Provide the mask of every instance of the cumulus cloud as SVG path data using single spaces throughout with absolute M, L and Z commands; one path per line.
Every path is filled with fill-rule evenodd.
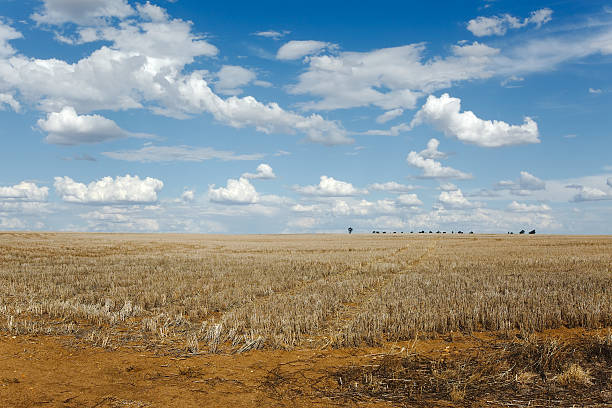
M 209 72 L 198 70 L 190 72 L 184 68 L 199 56 L 216 56 L 219 50 L 200 35 L 192 32 L 192 23 L 177 19 L 172 19 L 165 13 L 139 8 L 140 19 L 127 19 L 117 26 L 89 27 L 77 30 L 79 37 L 72 40 L 79 43 L 100 40 L 109 42 L 77 62 L 71 63 L 58 59 L 39 59 L 16 55 L 9 59 L 0 59 L 3 87 L 16 91 L 26 100 L 34 102 L 41 111 L 58 112 L 66 106 L 73 106 L 78 113 L 86 113 L 98 110 L 148 109 L 157 114 L 181 118 L 208 112 L 221 123 L 238 128 L 250 126 L 264 133 L 304 134 L 309 141 L 328 145 L 353 143 L 339 123 L 327 120 L 316 114 L 305 116 L 283 109 L 276 103 L 262 103 L 251 96 L 239 98 L 235 96 L 225 99 L 214 93 L 205 78 L 210 76 Z M 6 34 L 0 44 L 5 44 L 17 34 Z
M 388 182 L 382 183 L 374 183 L 369 186 L 370 189 L 377 191 L 384 191 L 394 193 L 404 193 L 415 189 L 415 186 L 402 184 L 392 181 Z
M 190 202 L 194 201 L 195 197 L 195 192 L 192 190 L 185 190 L 181 195 L 180 200 L 184 202 Z
M 568 185 L 567 188 L 574 188 L 580 191 L 573 197 L 572 201 L 576 202 L 597 201 L 608 200 L 612 200 L 612 194 L 605 192 L 598 188 L 580 185 Z
M 546 189 L 546 182 L 531 174 L 525 171 L 521 171 L 520 176 L 517 181 L 503 180 L 497 183 L 494 187 L 498 190 L 509 190 L 512 194 L 521 196 L 530 195 L 534 191 Z
M 226 187 L 215 188 L 214 184 L 209 186 L 208 196 L 211 201 L 224 204 L 253 204 L 259 202 L 259 195 L 253 185 L 245 177 L 241 177 L 238 179 L 228 179 Z
M 396 201 L 385 199 L 372 202 L 363 199 L 361 200 L 334 200 L 329 211 L 333 216 L 366 216 L 374 214 L 392 214 L 397 212 Z M 411 206 L 413 204 L 405 204 Z
M 458 190 L 458 188 L 455 184 L 451 183 L 442 183 L 439 185 L 439 189 L 442 191 L 451 191 Z
M 128 4 L 127 0 L 43 0 L 42 11 L 32 14 L 31 18 L 38 23 L 50 24 L 57 25 L 69 22 L 75 23 L 81 25 L 91 25 L 102 24 L 110 18 L 114 17 L 121 19 L 134 14 L 134 9 Z
M 320 182 L 318 185 L 300 186 L 295 186 L 294 189 L 300 193 L 306 195 L 332 197 L 355 196 L 353 195 L 367 194 L 369 191 L 355 188 L 351 183 L 337 180 L 332 177 L 328 177 L 324 175 L 320 177 Z
M 63 145 L 75 145 L 82 144 L 99 143 L 115 139 L 129 137 L 152 137 L 151 135 L 128 132 L 122 129 L 113 121 L 97 114 L 93 115 L 78 115 L 73 107 L 65 107 L 59 112 L 49 113 L 46 119 L 39 119 L 37 123 L 39 128 L 48 133 L 45 139 L 47 143 Z
M 435 178 L 442 179 L 446 178 L 467 179 L 472 178 L 471 174 L 465 173 L 450 167 L 446 167 L 441 164 L 441 162 L 435 160 L 431 157 L 445 157 L 443 153 L 438 151 L 439 142 L 435 139 L 431 139 L 428 143 L 428 148 L 418 153 L 415 151 L 411 151 L 408 155 L 406 159 L 409 165 L 421 169 L 424 173 L 419 177 L 426 178 Z
M 225 100 L 212 93 L 205 80 L 194 73 L 180 90 L 184 93 L 184 98 L 192 108 L 211 112 L 216 119 L 229 125 L 238 128 L 246 126 L 253 126 L 259 131 L 266 133 L 304 133 L 308 141 L 328 145 L 349 144 L 354 141 L 347 136 L 347 132 L 336 122 L 327 120 L 317 114 L 305 116 L 283 110 L 277 103 L 264 104 L 249 96 L 241 98 L 233 96 Z
M 396 109 L 390 110 L 380 115 L 376 118 L 376 122 L 382 124 L 383 124 L 403 114 L 403 109 L 397 108 Z
M 320 99 L 300 104 L 304 109 L 319 110 L 341 109 L 374 105 L 386 110 L 414 108 L 421 97 L 450 87 L 457 82 L 489 78 L 494 76 L 509 77 L 520 77 L 527 73 L 551 70 L 562 63 L 596 54 L 612 54 L 612 31 L 602 30 L 586 35 L 582 33 L 554 34 L 524 41 L 500 50 L 480 43 L 461 43 L 452 47 L 450 55 L 435 55 L 428 59 L 424 57 L 426 49 L 425 44 L 420 43 L 363 52 L 342 52 L 332 55 L 324 54 L 308 58 L 308 67 L 298 78 L 298 82 L 288 88 L 290 93 L 310 95 Z
M 9 200 L 30 201 L 45 201 L 48 196 L 48 187 L 38 187 L 35 183 L 23 181 L 18 184 L 11 186 L 0 186 L 0 200 L 11 199 Z
M 530 16 L 521 21 L 519 18 L 506 14 L 499 16 L 486 17 L 480 16 L 469 21 L 467 25 L 468 30 L 478 37 L 494 35 L 501 36 L 506 34 L 507 30 L 521 28 L 533 23 L 538 28 L 551 20 L 553 11 L 549 7 L 530 12 Z
M 606 182 L 609 187 L 612 187 L 612 177 L 608 177 Z
M 452 55 L 445 58 L 438 57 L 423 62 L 424 43 L 379 49 L 367 52 L 344 52 L 334 55 L 310 56 L 307 70 L 299 76 L 298 83 L 289 87 L 289 92 L 296 94 L 310 94 L 322 99 L 300 105 L 306 109 L 321 110 L 340 109 L 373 105 L 386 110 L 405 109 L 413 109 L 418 99 L 425 94 L 451 86 L 454 82 L 463 80 L 490 77 L 494 73 L 488 68 L 493 62 L 492 57 L 498 54 L 499 50 L 478 43 L 458 45 L 452 48 Z
M 3 229 L 22 229 L 26 227 L 26 225 L 22 220 L 13 217 L 9 218 L 0 217 L 0 228 Z
M 312 217 L 300 217 L 302 218 L 291 219 L 287 224 L 288 227 L 303 229 L 311 229 L 318 225 L 320 221 L 316 218 Z
M 24 36 L 22 34 L 9 25 L 4 23 L 3 19 L 0 19 L 0 58 L 4 58 L 9 57 L 15 54 L 15 50 L 8 41 L 21 38 Z
M 439 196 L 438 201 L 446 208 L 460 209 L 473 208 L 475 205 L 466 199 L 460 189 L 450 191 L 442 191 Z
M 256 79 L 256 74 L 252 71 L 241 66 L 223 65 L 216 75 L 218 80 L 215 84 L 215 89 L 220 93 L 228 95 L 235 95 L 240 94 L 243 92 L 240 88 L 252 82 Z
M 433 138 L 427 142 L 427 148 L 418 153 L 418 155 L 424 158 L 429 159 L 443 159 L 447 158 L 447 154 L 439 151 L 438 148 L 440 143 L 437 139 Z
M 87 185 L 73 180 L 69 177 L 55 177 L 54 186 L 57 194 L 66 202 L 88 204 L 123 204 L 152 203 L 158 200 L 157 194 L 163 187 L 163 182 L 157 179 L 148 177 L 142 180 L 137 176 L 128 175 L 124 176 L 118 176 L 114 179 L 111 177 L 106 177 L 92 182 Z
M 196 147 L 183 145 L 175 146 L 161 146 L 149 145 L 136 150 L 126 150 L 111 152 L 103 152 L 102 155 L 115 159 L 136 162 L 166 162 L 175 161 L 198 162 L 214 159 L 225 161 L 244 160 L 260 160 L 264 155 L 259 153 L 253 154 L 237 154 L 232 151 L 221 151 L 208 147 Z
M 430 94 L 425 103 L 415 116 L 411 124 L 413 126 L 423 123 L 429 123 L 449 137 L 455 137 L 463 142 L 484 147 L 497 147 L 540 142 L 537 123 L 527 116 L 523 125 L 510 125 L 503 121 L 479 119 L 472 111 L 461 112 L 461 102 L 460 98 L 454 98 L 445 93 L 439 97 Z
M 6 106 L 10 107 L 13 111 L 17 112 L 21 112 L 21 107 L 20 103 L 16 100 L 12 94 L 6 93 L 0 93 L 0 110 L 5 110 L 5 106 Z
M 423 204 L 421 200 L 418 198 L 417 194 L 402 194 L 397 197 L 397 203 L 403 206 L 419 206 Z
M 280 60 L 295 60 L 307 56 L 315 54 L 324 49 L 329 48 L 333 49 L 337 46 L 327 42 L 308 40 L 306 41 L 289 41 L 279 48 L 276 58 Z
M 248 179 L 272 179 L 276 178 L 276 177 L 271 166 L 262 162 L 257 168 L 255 173 L 244 173 L 241 177 Z
M 508 206 L 508 210 L 515 212 L 544 212 L 551 211 L 551 207 L 545 204 L 532 204 L 520 203 L 516 201 L 512 201 Z

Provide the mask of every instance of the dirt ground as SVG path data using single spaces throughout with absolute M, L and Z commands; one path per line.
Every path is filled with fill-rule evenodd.
M 73 339 L 41 336 L 37 337 L 24 336 L 0 338 L 0 405 L 4 407 L 168 407 L 215 407 L 288 406 L 305 407 L 317 404 L 321 406 L 329 405 L 331 401 L 311 399 L 307 396 L 286 399 L 264 385 L 270 372 L 279 367 L 288 367 L 290 372 L 307 370 L 306 374 L 316 378 L 316 371 L 336 365 L 345 364 L 355 358 L 356 351 L 301 351 L 293 352 L 271 351 L 254 351 L 238 355 L 202 355 L 186 358 L 132 350 L 125 348 L 111 351 L 100 348 L 84 348 L 72 345 Z
M 367 365 L 378 357 L 397 353 L 409 347 L 412 352 L 437 358 L 457 358 L 485 341 L 494 342 L 500 338 L 492 333 L 481 333 L 470 336 L 457 335 L 438 339 L 394 344 L 379 348 L 357 348 L 293 351 L 261 350 L 238 354 L 208 354 L 189 356 L 170 355 L 143 350 L 137 345 L 111 350 L 79 344 L 73 337 L 32 336 L 0 336 L 0 406 L 5 407 L 283 407 L 339 406 L 392 407 L 392 403 L 372 401 L 355 401 L 335 398 L 321 391 L 338 388 L 337 380 L 329 374 L 343 367 Z M 442 394 L 439 398 L 402 406 L 510 406 L 485 400 L 454 403 Z M 574 339 L 603 332 L 574 329 L 549 331 L 538 335 L 543 338 Z M 603 390 L 596 403 L 578 406 L 612 406 L 612 392 Z M 557 406 L 552 402 L 533 406 Z M 605 403 L 608 395 L 611 403 Z

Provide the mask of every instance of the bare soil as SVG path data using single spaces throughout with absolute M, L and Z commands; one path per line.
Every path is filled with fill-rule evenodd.
M 551 354 L 536 379 L 517 383 L 516 376 L 476 378 L 476 371 L 469 372 L 470 362 L 481 375 L 487 367 L 482 363 L 501 364 L 499 350 L 504 350 L 515 366 L 526 365 L 537 371 L 538 356 L 529 354 L 519 332 L 513 339 L 503 338 L 499 333 L 453 334 L 435 339 L 389 344 L 383 347 L 285 351 L 279 350 L 256 350 L 241 354 L 182 355 L 145 349 L 137 344 L 111 349 L 90 346 L 70 336 L 0 336 L 0 407 L 11 407 L 263 407 L 358 406 L 363 407 L 424 406 L 581 406 L 612 407 L 612 357 L 610 348 L 594 351 L 587 339 L 598 339 L 606 335 L 606 330 L 559 329 L 538 334 L 539 341 L 553 340 L 561 346 L 556 355 Z M 591 376 L 591 385 L 562 387 L 556 384 L 552 375 L 577 357 Z M 401 384 L 413 381 L 423 392 L 410 395 L 406 387 L 375 384 L 376 376 L 393 377 Z M 469 378 L 457 393 L 449 395 L 447 381 L 460 381 L 462 366 Z M 435 381 L 442 386 L 431 388 Z

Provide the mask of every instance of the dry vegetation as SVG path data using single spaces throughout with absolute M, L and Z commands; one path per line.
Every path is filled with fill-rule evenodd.
M 249 393 L 265 392 L 266 398 L 284 401 L 310 397 L 341 405 L 356 403 L 386 403 L 410 406 L 456 405 L 461 406 L 568 406 L 575 404 L 606 407 L 612 396 L 612 237 L 409 235 L 233 236 L 0 233 L 0 333 L 12 338 L 66 338 L 85 349 L 95 346 L 111 350 L 135 349 L 168 356 L 211 358 L 234 354 L 239 368 L 246 351 L 261 349 L 258 353 L 284 353 L 280 360 L 292 360 L 292 353 L 323 350 L 328 354 L 314 354 L 317 364 L 279 362 L 274 368 L 267 368 L 250 388 L 237 379 L 222 380 Z M 217 385 L 200 366 L 186 366 L 172 376 L 147 373 L 143 379 L 147 385 L 151 378 L 177 378 L 177 384 Z M 372 346 L 386 352 L 364 355 L 350 362 L 337 358 L 348 346 L 363 351 Z M 547 329 L 589 329 L 573 338 L 543 334 Z M 452 352 L 448 345 L 428 354 L 414 345 L 436 342 L 463 346 Z M 3 377 L 0 391 L 15 388 L 14 399 L 20 396 L 18 377 Z M 105 404 L 122 398 L 106 395 L 93 400 Z M 392 344 L 400 345 L 389 353 Z
M 1 233 L 0 238 L 0 330 L 12 333 L 68 334 L 100 346 L 117 346 L 131 341 L 158 348 L 191 352 L 244 351 L 255 348 L 278 348 L 282 349 L 373 345 L 456 331 L 467 333 L 475 331 L 528 332 L 560 327 L 598 328 L 612 326 L 612 239 L 608 237 L 482 236 L 413 236 L 409 235 L 375 236 L 212 236 Z

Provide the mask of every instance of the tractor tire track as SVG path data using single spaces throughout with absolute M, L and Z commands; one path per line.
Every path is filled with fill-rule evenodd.
M 404 267 L 396 271 L 390 272 L 383 275 L 383 279 L 377 281 L 375 285 L 369 287 L 363 292 L 359 296 L 355 301 L 348 304 L 343 304 L 343 310 L 330 319 L 323 331 L 326 333 L 318 339 L 319 348 L 325 348 L 330 347 L 337 343 L 339 336 L 350 324 L 357 316 L 360 310 L 372 299 L 379 293 L 381 289 L 397 276 L 407 273 L 432 255 L 438 247 L 440 238 L 436 238 L 432 244 L 422 254 L 408 262 Z M 398 255 L 408 248 L 403 248 L 403 250 L 398 251 L 393 255 Z

